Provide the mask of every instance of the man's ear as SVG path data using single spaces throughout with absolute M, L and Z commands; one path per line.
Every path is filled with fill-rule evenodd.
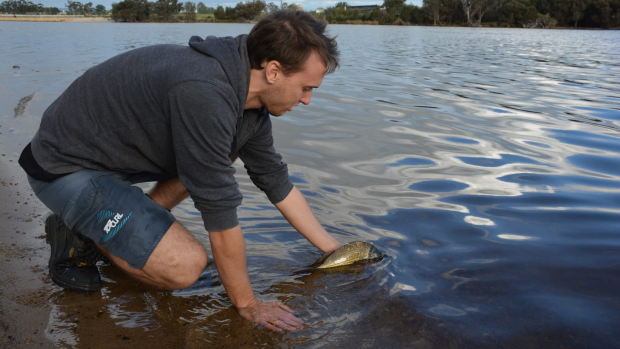
M 265 76 L 268 83 L 271 84 L 277 81 L 281 76 L 283 74 L 281 64 L 277 61 L 273 60 L 265 63 Z

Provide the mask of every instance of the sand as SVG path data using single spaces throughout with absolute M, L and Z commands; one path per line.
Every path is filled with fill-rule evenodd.
M 34 196 L 24 173 L 17 163 L 17 158 L 13 155 L 14 147 L 6 146 L 6 120 L 0 120 L 0 131 L 3 135 L 0 142 L 0 195 L 3 199 L 0 203 L 0 263 L 2 269 L 0 276 L 0 348 L 18 348 L 35 346 L 39 348 L 53 348 L 52 343 L 44 337 L 50 315 L 49 299 L 57 286 L 53 285 L 47 274 L 47 260 L 49 256 L 49 248 L 42 236 L 44 232 L 43 221 L 48 210 Z

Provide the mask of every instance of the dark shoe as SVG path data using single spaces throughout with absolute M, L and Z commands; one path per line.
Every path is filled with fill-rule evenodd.
M 69 229 L 56 214 L 52 214 L 46 220 L 45 230 L 47 243 L 51 246 L 51 254 L 49 264 L 49 270 L 52 280 L 58 285 L 69 290 L 82 293 L 88 293 L 98 291 L 101 287 L 100 275 L 96 263 L 99 261 L 110 262 L 94 246 L 91 240 L 84 237 L 80 234 Z

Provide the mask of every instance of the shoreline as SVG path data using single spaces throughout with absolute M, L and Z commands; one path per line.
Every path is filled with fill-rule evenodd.
M 69 22 L 92 23 L 146 23 L 177 24 L 181 23 L 188 24 L 202 24 L 206 23 L 219 24 L 227 24 L 234 23 L 245 24 L 253 22 L 221 21 L 199 21 L 189 22 L 181 21 L 169 23 L 165 21 L 149 20 L 138 22 L 117 22 L 108 17 L 80 17 L 58 16 L 44 16 L 32 15 L 34 16 L 17 15 L 21 17 L 15 17 L 4 15 L 0 15 L 0 21 L 29 22 Z M 424 27 L 447 28 L 470 28 L 493 29 L 531 29 L 535 30 L 544 28 L 499 27 L 485 26 L 477 27 L 458 25 L 435 25 L 413 24 L 405 24 L 401 25 L 395 24 L 388 24 L 382 25 L 375 21 L 371 22 L 366 23 L 362 22 L 358 23 L 330 23 L 327 25 L 356 25 L 379 26 L 402 27 Z M 582 27 L 577 28 L 569 27 L 557 27 L 553 28 L 547 28 L 544 30 L 611 30 L 620 30 L 620 27 L 607 29 L 594 27 L 590 28 Z
M 0 16 L 0 21 L 8 21 L 31 22 L 99 22 L 97 23 L 106 22 L 115 22 L 110 19 L 106 17 L 80 17 L 58 16 L 28 16 L 20 15 L 19 17 L 7 16 Z

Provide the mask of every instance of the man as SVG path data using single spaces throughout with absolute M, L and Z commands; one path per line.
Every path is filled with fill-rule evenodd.
M 35 194 L 54 213 L 46 221 L 47 240 L 52 248 L 49 267 L 52 280 L 64 288 L 80 292 L 92 292 L 101 288 L 96 262 L 107 259 L 138 280 L 167 289 L 180 289 L 192 285 L 206 266 L 207 258 L 204 248 L 168 211 L 190 195 L 202 215 L 220 277 L 233 304 L 243 317 L 273 330 L 293 330 L 301 324 L 289 308 L 278 302 L 263 302 L 255 298 L 247 272 L 244 240 L 235 211 L 242 198 L 234 178 L 233 160 L 241 158 L 252 180 L 300 233 L 324 253 L 342 246 L 317 221 L 301 193 L 289 182 L 287 167 L 274 149 L 269 114 L 279 117 L 299 104 L 309 104 L 313 89 L 319 87 L 325 74 L 333 72 L 338 66 L 338 54 L 335 39 L 325 36 L 325 24 L 302 12 L 282 11 L 260 20 L 248 35 L 222 38 L 190 38 L 189 47 L 174 45 L 155 45 L 126 52 L 92 68 L 74 82 L 44 113 L 40 128 L 20 158 Z M 148 196 L 132 184 L 146 181 L 159 182 Z

